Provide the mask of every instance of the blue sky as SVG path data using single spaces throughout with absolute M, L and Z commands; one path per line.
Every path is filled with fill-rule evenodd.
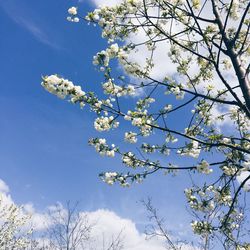
M 71 105 L 47 93 L 40 85 L 42 75 L 57 73 L 82 85 L 85 90 L 98 90 L 98 85 L 102 79 L 92 64 L 92 56 L 105 47 L 105 41 L 100 38 L 100 30 L 96 27 L 90 26 L 85 23 L 74 24 L 66 21 L 67 9 L 78 2 L 66 0 L 56 1 L 0 0 L 0 31 L 2 35 L 0 41 L 1 59 L 0 90 L 0 113 L 1 117 L 0 130 L 0 164 L 1 172 L 0 179 L 4 180 L 11 188 L 12 197 L 18 203 L 32 202 L 37 210 L 42 210 L 47 206 L 58 201 L 64 202 L 68 200 L 80 200 L 82 209 L 91 211 L 102 208 L 114 211 L 121 216 L 132 219 L 142 231 L 146 220 L 145 211 L 139 201 L 147 196 L 152 197 L 155 204 L 166 218 L 170 229 L 174 229 L 181 231 L 181 224 L 187 225 L 190 221 L 185 208 L 183 190 L 186 186 L 185 180 L 189 177 L 181 174 L 178 178 L 167 177 L 157 174 L 149 178 L 141 185 L 136 184 L 127 189 L 116 186 L 110 187 L 100 181 L 98 174 L 103 171 L 108 170 L 113 171 L 122 167 L 119 159 L 108 159 L 100 157 L 87 143 L 89 138 L 98 134 L 93 128 L 93 114 L 80 110 L 77 106 Z M 80 10 L 84 13 L 93 9 L 94 5 L 86 1 L 79 3 Z M 115 142 L 119 140 L 117 135 L 122 136 L 119 128 L 110 138 Z

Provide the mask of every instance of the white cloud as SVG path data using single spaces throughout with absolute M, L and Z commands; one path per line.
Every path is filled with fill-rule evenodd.
M 0 180 L 0 195 L 1 201 L 0 206 L 2 207 L 7 206 L 14 203 L 10 194 L 9 195 L 10 190 L 7 184 L 1 179 Z
M 238 177 L 237 175 L 237 180 L 238 180 L 240 184 L 244 181 L 250 176 L 250 172 L 248 171 L 243 171 Z M 250 179 L 248 179 L 248 180 L 243 187 L 244 190 L 246 191 L 250 191 Z
M 158 42 L 158 43 L 155 50 L 154 51 L 153 60 L 154 66 L 150 72 L 150 76 L 155 79 L 161 79 L 167 75 L 172 75 L 176 73 L 177 68 L 175 64 L 173 64 L 168 56 L 168 53 L 170 49 L 170 45 L 168 42 L 164 41 L 162 42 Z M 129 56 L 129 60 L 137 63 L 142 67 L 146 65 L 146 58 L 150 58 L 151 54 L 151 50 L 150 52 L 145 45 L 139 46 L 137 51 L 132 51 L 130 55 Z M 137 34 L 132 37 L 128 38 L 125 43 L 131 43 L 138 44 L 148 40 L 143 30 L 140 30 Z
M 32 215 L 30 223 L 31 227 L 36 231 L 41 231 L 46 229 L 50 224 L 49 218 L 48 217 L 46 213 L 40 213 L 36 211 L 33 204 L 31 203 L 26 203 L 28 204 L 24 204 L 23 207 L 24 211 Z
M 135 223 L 131 220 L 126 218 L 122 218 L 114 212 L 109 210 L 99 209 L 95 211 L 82 211 L 80 214 L 83 216 L 87 216 L 89 223 L 94 225 L 92 229 L 90 245 L 99 248 L 104 244 L 106 245 L 110 244 L 112 239 L 117 237 L 120 234 L 125 250 L 165 250 L 164 243 L 163 239 L 155 238 L 149 239 L 151 240 L 146 240 L 146 235 L 138 230 Z M 23 210 L 27 213 L 32 214 L 31 224 L 35 231 L 41 231 L 46 229 L 50 224 L 48 217 L 46 212 L 43 213 L 37 212 L 32 203 L 27 203 L 23 205 Z M 14 203 L 10 194 L 9 193 L 9 188 L 5 182 L 0 179 L 0 192 L 2 196 L 2 203 L 1 205 Z M 57 206 L 47 206 L 46 211 L 52 212 L 56 210 L 60 206 L 61 211 L 66 211 L 62 204 L 58 202 Z M 183 245 L 182 249 L 187 250 L 196 250 L 189 245 Z M 45 240 L 47 239 L 41 239 L 41 242 Z
M 129 250 L 166 250 L 163 238 L 153 238 L 146 240 L 146 236 L 144 233 L 140 233 L 136 227 L 135 223 L 132 220 L 120 217 L 115 213 L 108 210 L 100 209 L 96 211 L 84 213 L 88 216 L 90 222 L 97 223 L 93 229 L 93 235 L 95 239 L 95 243 L 99 246 L 101 246 L 103 241 L 103 236 L 107 240 L 117 236 L 121 231 L 121 239 L 123 239 L 124 249 Z M 182 247 L 183 250 L 199 250 L 187 244 L 183 244 Z
M 236 177 L 238 178 L 237 179 L 240 184 L 246 180 L 250 175 L 250 155 L 246 155 L 245 160 L 247 161 L 242 164 L 245 170 L 246 171 L 242 171 L 240 175 Z M 248 179 L 243 187 L 244 190 L 246 191 L 250 191 L 250 179 Z
M 2 180 L 0 178 L 0 192 L 3 193 L 8 193 L 9 192 L 9 188 L 7 184 Z
M 114 6 L 122 2 L 122 0 L 91 0 L 97 7 L 102 6 Z M 83 1 L 81 0 L 80 0 L 81 2 Z
M 48 219 L 45 213 L 40 213 L 36 211 L 32 203 L 25 203 L 27 204 L 22 204 L 23 209 L 23 213 L 27 214 L 31 214 L 32 216 L 30 223 L 34 229 L 35 230 L 44 230 L 49 223 L 48 224 Z M 0 189 L 1 205 L 0 203 L 1 208 L 13 204 L 17 205 L 12 198 L 10 193 L 10 190 L 7 184 L 1 179 L 0 180 Z M 25 225 L 28 227 L 29 227 L 29 225 Z
M 95 227 L 93 229 L 93 234 L 96 239 L 96 243 L 100 246 L 102 243 L 102 233 L 104 238 L 109 239 L 117 235 L 121 232 L 122 237 L 125 249 L 130 250 L 145 250 L 150 249 L 161 250 L 165 249 L 162 241 L 154 239 L 147 241 L 145 239 L 145 235 L 137 230 L 135 223 L 128 219 L 125 219 L 120 217 L 112 211 L 99 209 L 101 210 L 86 213 L 89 218 L 91 222 L 96 223 Z

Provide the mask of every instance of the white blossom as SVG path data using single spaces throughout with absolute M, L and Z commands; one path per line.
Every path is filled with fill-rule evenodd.
M 113 143 L 110 148 L 107 143 L 105 138 L 97 138 L 93 139 L 93 138 L 89 140 L 89 144 L 94 146 L 97 152 L 102 156 L 114 157 L 117 149 Z
M 136 138 L 137 134 L 138 133 L 130 132 L 126 132 L 125 135 L 125 141 L 129 142 L 130 143 L 136 143 L 137 141 L 137 136 Z
M 207 223 L 209 222 L 203 221 L 193 221 L 191 224 L 192 228 L 194 232 L 195 233 L 200 235 L 204 234 L 208 234 L 212 232 L 212 228 L 211 224 Z
M 110 185 L 113 185 L 117 176 L 117 173 L 115 172 L 106 172 L 104 175 L 103 179 L 104 181 L 105 182 Z
M 114 122 L 114 118 L 113 116 L 105 117 L 107 116 L 103 116 L 96 118 L 96 119 L 94 123 L 94 128 L 98 131 L 102 132 L 103 131 L 107 131 L 111 129 L 113 126 L 113 128 L 117 128 L 119 124 L 119 122 L 115 121 Z
M 197 171 L 201 173 L 208 174 L 212 173 L 213 171 L 213 170 L 209 168 L 209 163 L 207 161 L 203 160 L 202 161 L 197 167 Z
M 68 13 L 71 15 L 77 15 L 77 8 L 76 7 L 72 7 L 68 9 Z

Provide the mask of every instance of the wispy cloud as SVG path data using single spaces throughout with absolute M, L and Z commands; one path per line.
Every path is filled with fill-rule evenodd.
M 60 46 L 56 43 L 50 40 L 47 34 L 43 31 L 34 23 L 33 22 L 22 17 L 17 17 L 19 18 L 12 18 L 13 20 L 31 33 L 38 41 L 55 49 L 60 49 Z
M 17 7 L 9 4 L 4 1 L 0 1 L 0 6 L 5 12 L 8 16 L 11 19 L 17 24 L 28 31 L 30 33 L 31 33 L 36 40 L 54 49 L 61 49 L 60 45 L 51 39 L 46 32 L 42 29 L 40 25 L 34 22 L 29 16 L 29 15 L 23 13 L 23 11 L 18 10 Z

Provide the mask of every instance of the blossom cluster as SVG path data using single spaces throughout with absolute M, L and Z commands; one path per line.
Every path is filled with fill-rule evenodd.
M 224 165 L 226 166 L 222 166 L 222 169 L 225 174 L 229 176 L 233 176 L 238 172 L 239 172 L 237 167 L 233 166 L 228 166 Z
M 105 131 L 107 131 L 111 129 L 112 128 L 117 128 L 119 126 L 119 122 L 117 120 L 116 122 L 113 116 L 106 117 L 108 116 L 100 116 L 102 117 L 98 117 L 95 119 L 94 126 L 95 129 L 100 132 Z
M 209 166 L 209 163 L 207 161 L 203 160 L 202 161 L 201 163 L 197 165 L 197 171 L 200 173 L 209 174 L 213 172 L 213 168 L 212 170 Z
M 32 229 L 28 230 L 24 229 L 31 216 L 27 214 L 22 207 L 17 206 L 14 204 L 4 204 L 2 198 L 0 198 L 0 209 L 1 219 L 0 224 L 1 228 L 0 233 L 0 239 L 1 249 L 23 249 L 27 247 L 30 241 L 28 236 L 32 233 Z
M 214 202 L 207 193 L 207 190 L 200 190 L 195 192 L 193 189 L 185 189 L 185 194 L 188 201 L 189 206 L 193 209 L 197 211 L 211 211 L 215 208 L 215 204 Z M 199 198 L 200 196 L 200 200 Z
M 72 82 L 57 75 L 51 75 L 43 77 L 41 85 L 49 92 L 57 96 L 62 99 L 69 98 L 72 103 L 79 103 L 80 107 L 84 107 L 86 103 L 90 105 L 90 108 L 94 111 L 99 115 L 103 111 L 106 116 L 108 115 L 107 111 L 103 110 L 103 106 L 113 108 L 112 99 L 100 100 L 91 92 L 85 93 L 81 88 L 81 86 L 74 85 Z M 105 128 L 107 125 L 107 118 L 113 127 L 118 127 L 119 123 L 115 121 L 112 122 L 110 121 L 114 119 L 110 118 L 100 117 L 100 119 L 96 121 L 96 128 L 101 131 L 102 129 L 101 127 Z
M 74 7 L 70 7 L 68 10 L 68 14 L 71 15 L 67 17 L 67 20 L 71 22 L 77 22 L 75 23 L 79 22 L 79 18 L 75 15 L 77 15 L 77 8 L 73 6 Z
M 230 206 L 232 203 L 232 198 L 230 189 L 226 187 L 224 189 L 220 186 L 216 187 L 212 185 L 206 187 L 194 189 L 195 188 L 185 189 L 185 193 L 189 206 L 193 209 L 197 211 L 213 211 L 215 207 L 215 204 L 222 206 Z
M 95 147 L 96 151 L 101 155 L 103 156 L 114 157 L 117 150 L 117 149 L 113 143 L 110 148 L 106 142 L 106 139 L 102 138 L 93 138 L 89 140 L 89 144 Z
M 157 148 L 157 146 L 155 145 L 151 145 L 148 143 L 143 143 L 141 146 L 141 148 L 144 153 L 149 153 L 147 154 L 152 153 L 156 152 Z
M 122 157 L 122 162 L 126 165 L 130 167 L 135 168 L 141 165 L 141 162 L 137 160 L 136 155 L 131 152 L 126 152 L 128 153 L 124 153 Z
M 113 185 L 115 182 L 119 182 L 122 187 L 129 187 L 130 185 L 126 180 L 126 176 L 123 176 L 121 175 L 116 172 L 106 172 L 100 175 L 103 181 L 109 185 Z
M 122 87 L 113 83 L 112 79 L 109 79 L 108 81 L 103 84 L 102 83 L 103 90 L 104 88 L 104 93 L 107 94 L 113 95 L 119 97 L 123 96 L 128 95 L 132 96 L 135 95 L 135 89 L 133 85 L 129 85 L 125 86 Z
M 123 68 L 127 74 L 137 76 L 135 77 L 140 77 L 144 74 L 143 70 L 138 63 L 130 61 L 129 59 L 129 55 L 131 51 L 131 46 L 127 46 L 119 47 L 117 43 L 113 44 L 105 50 L 103 50 L 97 53 L 93 58 L 93 64 L 99 67 L 101 71 L 105 71 L 105 70 L 109 69 L 110 60 L 116 58 L 123 67 Z
M 206 235 L 212 233 L 213 229 L 211 224 L 209 222 L 205 221 L 193 221 L 191 224 L 192 228 L 194 232 L 195 233 L 201 235 Z
M 93 58 L 93 63 L 94 65 L 98 65 L 101 67 L 108 67 L 110 62 L 110 59 L 116 58 L 116 57 L 120 60 L 124 60 L 128 58 L 128 54 L 127 50 L 129 50 L 125 47 L 126 48 L 119 47 L 117 43 L 111 45 L 105 50 L 103 50 L 97 53 Z
M 174 94 L 176 97 L 176 99 L 180 100 L 184 98 L 184 93 L 186 92 L 182 91 L 181 90 L 179 86 L 174 86 L 176 87 L 171 87 L 170 90 L 170 92 Z
M 123 119 L 131 121 L 132 125 L 138 127 L 140 130 L 142 135 L 144 136 L 148 136 L 150 135 L 152 131 L 152 127 L 151 124 L 154 124 L 154 120 L 153 117 L 147 115 L 147 110 L 142 111 L 144 112 L 138 111 L 131 111 L 129 110 Z
M 83 101 L 86 96 L 86 93 L 82 90 L 80 86 L 76 86 L 70 81 L 66 79 L 62 78 L 57 75 L 49 75 L 51 76 L 46 76 L 43 78 L 42 85 L 47 91 L 58 96 L 58 97 L 63 99 L 69 96 L 71 97 L 71 101 L 74 103 L 78 101 L 84 105 L 82 101 Z
M 126 132 L 125 135 L 125 141 L 129 142 L 130 143 L 136 143 L 137 141 L 137 136 L 136 138 L 137 134 L 138 133 L 130 132 Z

